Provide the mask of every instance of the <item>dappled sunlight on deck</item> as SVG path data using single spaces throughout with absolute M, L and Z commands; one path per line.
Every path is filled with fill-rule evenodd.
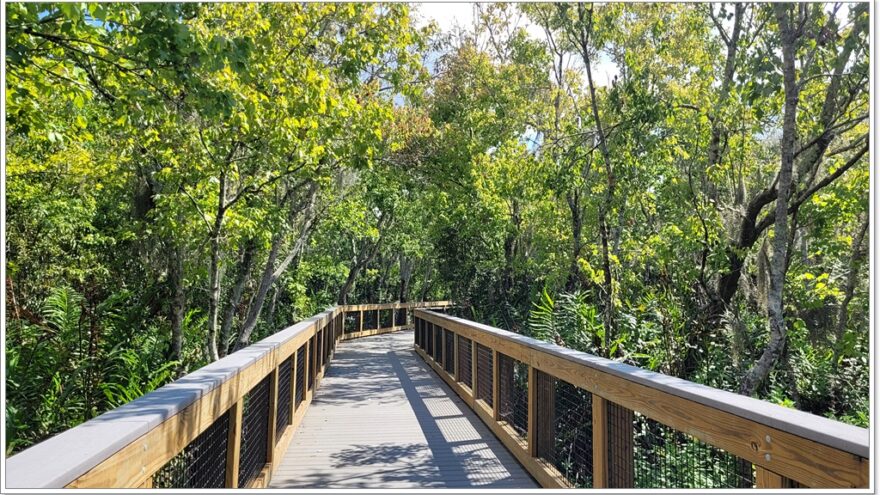
M 534 488 L 538 486 L 468 406 L 461 401 L 412 351 L 412 331 L 370 337 L 342 343 L 322 382 L 321 386 L 272 478 L 271 488 L 460 488 L 473 487 L 496 488 Z

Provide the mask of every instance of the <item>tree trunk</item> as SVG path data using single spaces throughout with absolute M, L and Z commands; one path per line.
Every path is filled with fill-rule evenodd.
M 170 306 L 171 338 L 170 360 L 175 361 L 181 361 L 183 344 L 183 322 L 185 315 L 185 306 L 186 300 L 185 295 L 183 265 L 183 252 L 182 248 L 177 241 L 172 241 L 174 245 L 170 250 L 169 263 L 169 279 L 172 294 Z M 176 367 L 179 375 L 183 370 L 182 363 Z
M 616 178 L 604 131 L 599 113 L 594 81 L 592 75 L 590 50 L 589 46 L 592 27 L 593 8 L 586 9 L 582 3 L 577 5 L 580 27 L 578 42 L 584 65 L 586 69 L 591 111 L 595 123 L 597 136 L 606 174 L 606 188 L 604 198 L 598 209 L 598 219 L 604 277 L 603 284 L 603 325 L 605 329 L 605 336 L 603 344 L 604 351 L 608 356 L 610 343 L 616 338 L 616 325 L 614 311 L 614 288 L 609 246 L 612 227 L 609 225 L 608 218 L 612 211 L 616 188 Z
M 737 291 L 747 253 L 755 244 L 764 230 L 770 226 L 774 217 L 767 217 L 771 222 L 759 221 L 759 216 L 764 207 L 772 203 L 777 198 L 778 188 L 771 184 L 753 197 L 746 206 L 745 211 L 739 224 L 739 233 L 735 242 L 725 249 L 729 264 L 719 279 L 706 311 L 707 317 L 711 326 L 718 326 Z M 843 43 L 843 47 L 834 64 L 834 71 L 826 88 L 820 120 L 820 134 L 813 140 L 813 144 L 799 159 L 799 176 L 808 175 L 810 180 L 814 179 L 816 170 L 835 135 L 832 129 L 845 114 L 838 100 L 838 93 L 843 77 L 843 72 L 852 55 L 852 47 L 850 43 Z M 859 22 L 854 25 L 848 36 L 855 39 L 866 26 Z M 809 180 L 798 200 L 808 198 L 814 191 L 809 194 L 810 182 Z M 854 11 L 867 8 L 867 4 L 856 4 Z M 822 187 L 831 183 L 837 177 L 832 177 Z M 789 195 L 793 192 L 795 188 L 790 188 Z
M 219 358 L 217 338 L 218 313 L 221 289 L 222 273 L 220 264 L 221 248 L 220 240 L 223 220 L 226 209 L 226 175 L 223 171 L 220 175 L 220 187 L 218 197 L 218 205 L 210 239 L 209 291 L 207 340 L 206 348 L 209 361 L 214 361 Z
M 354 263 L 348 274 L 346 281 L 340 290 L 337 300 L 339 305 L 346 305 L 349 293 L 361 271 L 372 261 L 378 253 L 380 244 L 383 241 L 384 233 L 381 229 L 389 217 L 390 213 L 384 213 L 378 222 L 377 227 L 380 232 L 379 238 L 373 243 L 368 242 L 366 246 L 362 246 L 355 255 Z
M 221 357 L 227 355 L 232 343 L 232 331 L 235 314 L 241 302 L 244 289 L 252 271 L 257 245 L 255 239 L 249 239 L 242 248 L 239 265 L 236 278 L 225 310 L 221 324 L 219 351 Z
M 746 395 L 753 395 L 762 381 L 766 378 L 777 361 L 785 346 L 786 334 L 783 306 L 783 290 L 786 271 L 787 253 L 789 241 L 788 230 L 788 211 L 789 195 L 792 183 L 792 175 L 796 137 L 796 122 L 799 93 L 795 70 L 796 43 L 799 36 L 795 27 L 796 22 L 791 14 L 792 6 L 788 4 L 774 4 L 774 8 L 779 25 L 782 45 L 784 92 L 785 96 L 780 170 L 778 176 L 773 245 L 773 254 L 770 265 L 770 288 L 768 292 L 768 309 L 770 324 L 770 335 L 768 343 L 759 359 L 746 374 L 741 384 L 740 392 Z
M 843 339 L 845 335 L 848 322 L 848 307 L 854 296 L 855 289 L 858 281 L 860 270 L 860 262 L 866 256 L 866 251 L 862 247 L 865 238 L 868 231 L 870 215 L 866 213 L 861 223 L 858 231 L 852 243 L 852 247 L 843 299 L 838 310 L 837 320 L 835 328 L 835 338 L 833 350 L 832 367 L 836 372 L 842 349 Z
M 258 288 L 252 299 L 245 322 L 242 327 L 235 348 L 236 350 L 245 347 L 249 344 L 250 337 L 256 326 L 268 291 L 296 258 L 301 254 L 312 231 L 316 218 L 314 209 L 317 196 L 317 186 L 312 183 L 308 195 L 308 202 L 305 208 L 303 225 L 297 240 L 291 248 L 288 254 L 276 268 L 275 264 L 284 236 L 283 232 L 277 233 L 272 243 Z M 291 215 L 289 220 L 292 224 L 298 208 L 292 206 Z
M 398 302 L 406 302 L 408 298 L 409 289 L 414 263 L 412 259 L 402 254 L 401 254 L 399 258 L 400 280 L 399 284 L 398 297 Z
M 566 283 L 566 290 L 571 292 L 577 289 L 581 279 L 580 274 L 579 260 L 582 248 L 583 213 L 580 204 L 580 195 L 577 190 L 567 194 L 567 201 L 571 215 L 572 245 L 572 257 L 568 277 Z

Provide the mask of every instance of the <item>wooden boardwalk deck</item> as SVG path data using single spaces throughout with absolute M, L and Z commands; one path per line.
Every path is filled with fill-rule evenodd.
M 537 484 L 473 412 L 414 354 L 412 330 L 342 342 L 314 399 L 272 478 L 270 488 L 538 488 Z

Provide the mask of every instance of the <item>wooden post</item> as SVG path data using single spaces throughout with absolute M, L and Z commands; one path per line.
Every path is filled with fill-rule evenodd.
M 496 422 L 500 419 L 499 396 L 500 373 L 499 372 L 499 353 L 494 349 L 492 350 L 493 362 L 493 392 L 492 396 L 493 408 L 493 417 Z
M 270 375 L 269 409 L 268 416 L 268 422 L 267 429 L 268 429 L 266 462 L 269 464 L 273 463 L 274 451 L 276 434 L 279 434 L 276 430 L 277 418 L 278 391 L 279 387 L 279 368 L 275 367 Z
M 781 488 L 803 488 L 800 484 L 790 479 L 769 470 L 761 466 L 755 465 L 755 470 L 756 488 L 776 489 Z
M 460 382 L 460 374 L 458 354 L 459 342 L 459 336 L 456 332 L 453 335 L 454 352 L 453 355 L 454 363 L 453 361 L 454 371 L 454 378 L 455 382 Z
M 364 311 L 362 310 L 360 310 L 359 315 L 359 330 L 357 331 L 361 332 L 363 331 L 364 323 Z
M 607 455 L 608 451 L 607 436 L 607 404 L 604 398 L 592 393 L 592 443 L 593 451 L 592 455 L 593 463 L 593 484 L 592 488 L 608 488 L 608 472 L 607 468 L 608 462 Z
M 529 365 L 528 372 L 528 386 L 527 390 L 528 396 L 528 418 L 527 438 L 528 452 L 531 457 L 537 457 L 537 444 L 536 439 L 537 427 L 537 423 L 536 419 L 537 415 L 537 369 Z
M 309 385 L 311 381 L 311 354 L 313 351 L 311 338 L 306 343 L 304 355 L 304 376 L 305 382 L 303 385 L 304 393 L 303 402 L 307 403 L 310 399 L 312 395 Z
M 292 355 L 291 362 L 292 370 L 291 368 L 290 407 L 290 424 L 293 425 L 293 419 L 296 411 L 295 396 L 296 398 L 297 374 L 298 351 L 299 350 L 295 349 Z
M 316 326 L 315 331 L 312 337 L 312 343 L 311 350 L 313 354 L 313 358 L 310 359 L 311 372 L 312 376 L 312 386 L 313 392 L 317 387 L 318 364 L 320 357 L 320 350 L 318 346 L 318 330 Z
M 228 410 L 229 418 L 226 471 L 226 488 L 238 488 L 239 480 L 239 470 L 243 405 L 242 398 L 238 398 L 240 399 Z

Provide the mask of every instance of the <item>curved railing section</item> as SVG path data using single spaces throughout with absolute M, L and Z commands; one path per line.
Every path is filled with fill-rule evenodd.
M 452 306 L 448 301 L 435 302 L 337 306 L 287 328 L 120 407 L 44 441 L 6 460 L 6 488 L 216 488 L 231 487 L 254 488 L 268 486 L 277 459 L 283 454 L 308 407 L 339 342 L 346 339 L 412 328 L 412 309 L 425 307 L 442 308 Z
M 415 310 L 415 350 L 477 414 L 544 487 L 611 488 L 779 488 L 791 487 L 868 488 L 869 430 L 609 360 L 437 312 Z

